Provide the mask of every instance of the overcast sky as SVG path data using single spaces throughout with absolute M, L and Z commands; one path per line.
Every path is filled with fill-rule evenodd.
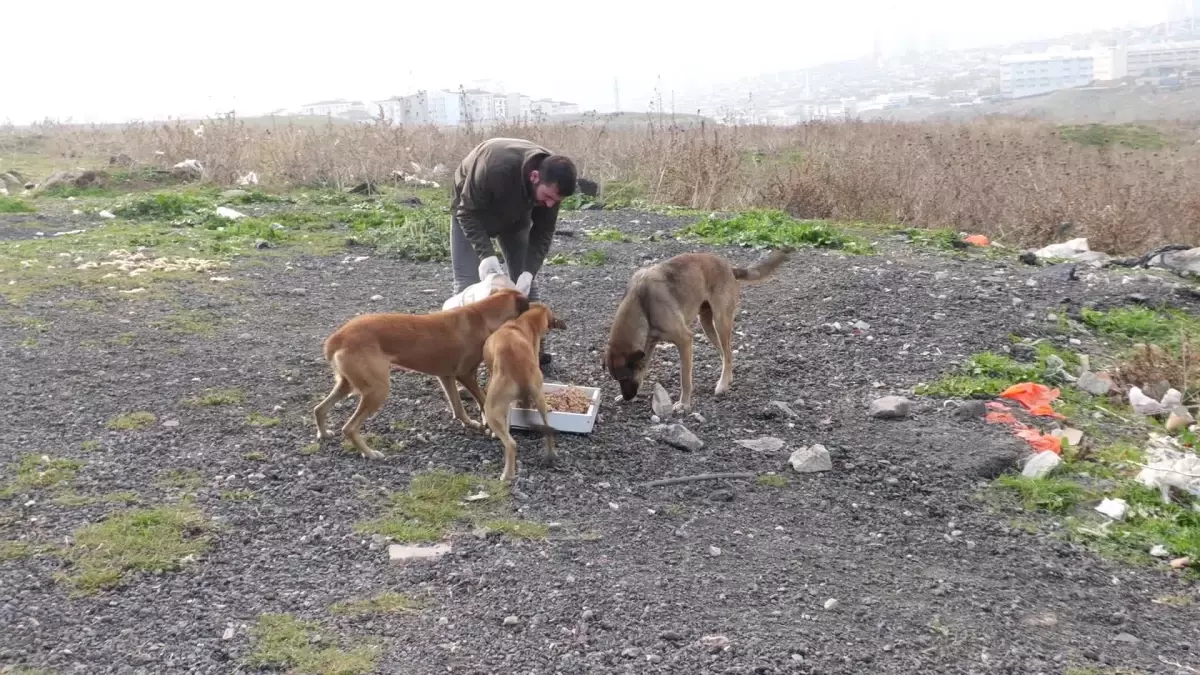
M 607 0 L 603 2 L 519 2 L 379 0 L 313 4 L 272 0 L 207 0 L 201 4 L 135 0 L 30 2 L 5 2 L 0 29 L 6 64 L 0 95 L 0 119 L 23 123 L 48 117 L 88 122 L 203 115 L 233 108 L 247 115 L 329 98 L 378 99 L 424 87 L 453 88 L 481 79 L 500 80 L 508 90 L 576 102 L 586 109 L 610 110 L 613 102 L 613 77 L 619 78 L 623 110 L 645 110 L 656 82 L 680 92 L 701 84 L 870 54 L 876 28 L 891 42 L 914 30 L 942 35 L 952 46 L 993 43 L 1165 19 L 1166 0 L 829 0 L 744 0 L 714 4 L 705 12 L 695 0 Z

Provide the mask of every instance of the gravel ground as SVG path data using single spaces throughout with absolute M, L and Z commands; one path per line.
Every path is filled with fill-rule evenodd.
M 254 648 L 248 629 L 263 612 L 283 612 L 321 622 L 344 639 L 380 643 L 383 673 L 1063 673 L 1070 667 L 1176 673 L 1160 659 L 1200 668 L 1197 610 L 1151 602 L 1181 590 L 1177 575 L 1113 563 L 1013 523 L 1019 512 L 979 497 L 981 483 L 1012 466 L 1025 447 L 1001 428 L 955 418 L 937 400 L 920 400 L 908 420 L 874 420 L 866 413 L 871 400 L 935 379 L 965 355 L 1006 344 L 1010 334 L 1047 334 L 1062 303 L 1120 303 L 1133 293 L 1185 302 L 1160 280 L 1098 272 L 1091 281 L 1025 283 L 1040 272 L 1013 261 L 960 260 L 884 239 L 876 257 L 801 250 L 772 282 L 742 291 L 732 391 L 720 401 L 711 394 L 721 365 L 718 353 L 701 338 L 696 347 L 696 417 L 682 420 L 705 444 L 691 453 L 649 439 L 649 384 L 632 404 L 613 402 L 618 389 L 602 372 L 601 357 L 611 317 L 631 269 L 695 247 L 670 239 L 640 243 L 594 243 L 582 236 L 581 227 L 615 227 L 635 234 L 668 233 L 684 221 L 634 212 L 569 213 L 553 253 L 604 249 L 605 266 L 553 265 L 543 271 L 543 297 L 569 325 L 547 339 L 556 360 L 547 380 L 603 386 L 601 419 L 590 437 L 560 436 L 558 467 L 522 460 L 511 506 L 515 517 L 558 524 L 544 542 L 458 535 L 444 558 L 403 565 L 388 563 L 385 545 L 353 532 L 353 523 L 374 517 L 379 491 L 403 490 L 413 473 L 435 468 L 499 475 L 501 445 L 457 425 L 432 378 L 394 374 L 391 400 L 364 429 L 397 446 L 384 462 L 369 462 L 328 442 L 318 453 L 300 452 L 315 440 L 309 409 L 332 385 L 320 342 L 345 319 L 365 311 L 432 311 L 451 293 L 448 265 L 388 259 L 364 250 L 328 257 L 276 255 L 241 263 L 228 273 L 233 283 L 177 282 L 169 295 L 96 300 L 75 290 L 6 315 L 0 352 L 9 422 L 0 432 L 0 462 L 9 467 L 29 451 L 81 460 L 73 490 L 88 497 L 132 490 L 144 506 L 170 502 L 189 490 L 202 513 L 218 522 L 213 548 L 176 573 L 133 576 L 123 588 L 78 598 L 54 577 L 65 565 L 53 556 L 0 560 L 0 662 L 61 672 L 114 673 L 248 672 L 241 660 Z M 118 509 L 105 503 L 66 505 L 36 494 L 0 503 L 0 538 L 63 543 L 75 529 Z M 329 605 L 383 591 L 407 593 L 427 603 L 419 612 L 361 617 L 332 616 Z M 665 477 L 723 471 L 780 472 L 784 488 L 738 480 L 646 488 L 636 484 Z M 833 470 L 797 475 L 786 464 L 791 450 L 817 442 L 830 448 Z M 679 380 L 674 351 L 659 351 L 651 375 L 677 397 Z M 243 390 L 245 403 L 211 408 L 185 403 L 208 389 Z M 112 431 L 105 423 L 131 411 L 150 411 L 158 421 L 143 431 Z M 733 442 L 764 435 L 785 441 L 779 452 L 754 452 Z M 34 230 L 29 216 L 0 218 L 5 238 Z M 518 433 L 519 461 L 541 450 L 538 437 Z M 248 426 L 250 413 L 282 418 L 277 427 Z M 32 348 L 14 317 L 42 327 Z M 758 257 L 745 249 L 717 249 L 740 264 Z M 859 335 L 823 325 L 869 323 Z M 43 224 L 46 232 L 71 229 L 74 221 Z M 254 494 L 251 500 L 221 499 L 231 490 Z M 330 420 L 337 429 L 351 410 L 345 405 Z M 792 417 L 769 402 L 788 401 Z

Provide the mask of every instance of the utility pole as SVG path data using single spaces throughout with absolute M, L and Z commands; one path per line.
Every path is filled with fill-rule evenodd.
M 613 96 L 614 112 L 620 112 L 619 86 L 617 77 L 614 77 L 613 82 Z

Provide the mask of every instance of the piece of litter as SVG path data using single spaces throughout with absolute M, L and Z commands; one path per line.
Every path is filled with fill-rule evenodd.
M 1169 552 L 1165 546 L 1161 544 L 1157 544 L 1152 546 L 1148 554 L 1156 558 L 1165 558 L 1169 556 Z
M 1022 476 L 1030 478 L 1041 478 L 1048 474 L 1062 462 L 1060 455 L 1053 451 L 1042 451 L 1032 456 L 1025 465 L 1022 471 Z
M 237 220 L 246 217 L 246 215 L 233 209 L 222 206 L 216 209 L 216 215 L 232 220 Z
M 1123 499 L 1117 498 L 1116 499 L 1104 498 L 1095 508 L 1095 510 L 1115 520 L 1121 520 L 1124 516 L 1128 508 L 1127 502 Z

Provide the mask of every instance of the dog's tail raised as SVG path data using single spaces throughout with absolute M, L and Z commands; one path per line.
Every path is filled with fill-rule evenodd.
M 746 268 L 733 267 L 734 278 L 743 283 L 750 284 L 760 283 L 769 279 L 788 259 L 794 250 L 792 247 L 785 247 L 773 252 L 764 259 Z

